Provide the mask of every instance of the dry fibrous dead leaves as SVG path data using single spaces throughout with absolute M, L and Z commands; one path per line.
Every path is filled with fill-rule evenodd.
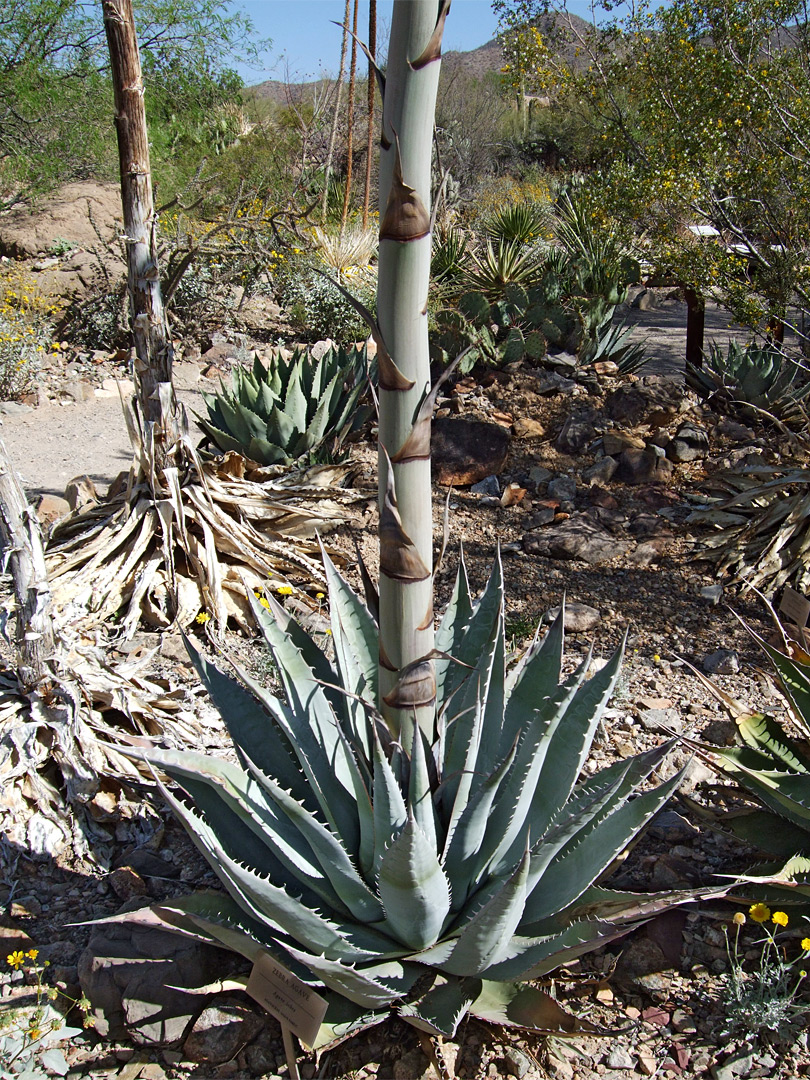
M 810 588 L 810 468 L 787 464 L 757 463 L 743 464 L 735 470 L 712 477 L 712 495 L 686 519 L 688 524 L 697 523 L 716 526 L 718 531 L 701 541 L 708 557 L 717 561 L 718 573 L 731 573 L 736 581 L 770 593 L 790 583 L 803 592 Z
M 188 626 L 201 612 L 222 630 L 230 619 L 247 632 L 252 624 L 246 598 L 247 591 L 288 584 L 299 590 L 321 591 L 325 584 L 316 535 L 327 532 L 345 519 L 346 507 L 364 497 L 344 485 L 351 471 L 348 465 L 317 466 L 301 471 L 278 466 L 259 467 L 233 452 L 213 461 L 200 459 L 184 422 L 178 423 L 178 444 L 157 483 L 153 456 L 132 408 L 128 417 L 136 459 L 127 485 L 115 498 L 64 519 L 54 530 L 46 555 L 57 629 L 89 630 L 115 624 L 118 635 L 131 637 L 142 619 L 152 627 Z

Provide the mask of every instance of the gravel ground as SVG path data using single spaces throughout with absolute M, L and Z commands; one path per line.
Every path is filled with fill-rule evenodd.
M 531 389 L 535 374 L 522 368 L 498 379 L 472 380 L 440 405 L 451 415 L 509 425 L 527 415 L 541 423 L 545 435 L 513 440 L 506 464 L 498 476 L 500 491 L 512 482 L 526 492 L 513 507 L 465 488 L 453 489 L 449 504 L 451 545 L 437 579 L 437 607 L 450 595 L 458 543 L 462 540 L 472 586 L 481 589 L 500 546 L 505 570 L 507 631 L 514 650 L 524 646 L 539 621 L 562 600 L 595 609 L 592 629 L 567 635 L 568 662 L 573 666 L 592 647 L 599 662 L 628 634 L 625 672 L 603 722 L 588 770 L 656 745 L 672 731 L 721 743 L 733 740 L 734 726 L 683 661 L 699 667 L 720 648 L 734 653 L 729 674 L 715 676 L 717 687 L 753 708 L 785 716 L 781 700 L 760 665 L 759 652 L 726 602 L 756 629 L 767 632 L 760 603 L 742 595 L 706 599 L 700 591 L 715 584 L 710 565 L 696 560 L 695 538 L 683 522 L 686 496 L 728 455 L 745 444 L 730 437 L 694 402 L 671 422 L 689 416 L 709 431 L 709 458 L 677 467 L 667 485 L 606 484 L 616 536 L 627 541 L 627 551 L 599 567 L 531 553 L 525 543 L 548 499 L 548 480 L 564 476 L 578 481 L 573 500 L 547 528 L 598 505 L 581 472 L 594 462 L 593 453 L 566 454 L 555 447 L 560 428 L 573 408 L 599 407 L 610 385 L 538 398 Z M 442 1053 L 456 1076 L 626 1080 L 635 1076 L 791 1078 L 810 1074 L 810 1056 L 801 1017 L 793 1040 L 776 1045 L 730 1033 L 722 998 L 727 962 L 723 931 L 736 907 L 717 899 L 660 917 L 632 937 L 569 966 L 553 984 L 555 993 L 578 1017 L 602 1031 L 547 1040 L 468 1021 Z M 183 833 L 162 808 L 127 802 L 97 823 L 111 851 L 111 869 L 33 861 L 4 844 L 0 893 L 6 912 L 0 931 L 9 950 L 28 940 L 51 962 L 50 978 L 71 994 L 78 992 L 78 964 L 92 932 L 78 921 L 101 918 L 214 881 Z M 3 416 L 2 438 L 32 492 L 61 493 L 68 478 L 85 471 L 101 485 L 125 466 L 128 456 L 117 402 L 106 395 L 64 405 L 64 384 L 77 376 L 95 386 L 126 373 L 113 361 L 69 360 L 67 352 L 43 382 L 42 405 L 24 414 Z M 614 871 L 610 884 L 625 888 L 708 887 L 753 863 L 756 854 L 708 826 L 699 811 L 732 805 L 709 770 L 678 744 L 660 775 L 687 766 L 686 782 L 672 804 Z M 87 1036 L 76 1039 L 68 1055 L 72 1079 L 114 1076 L 140 1079 L 288 1076 L 279 1030 L 272 1019 L 247 1028 L 244 1013 L 260 1014 L 243 994 L 217 998 L 239 1010 L 245 1036 L 225 1060 L 199 1059 L 193 1040 L 167 1050 Z M 301 1057 L 301 1076 L 407 1080 L 434 1075 L 416 1031 L 393 1019 L 320 1057 Z M 129 655 L 154 651 L 148 675 L 185 694 L 202 718 L 207 749 L 226 754 L 228 746 L 174 637 L 142 633 L 127 647 Z M 682 341 L 684 306 L 670 301 L 642 317 L 656 370 L 670 373 Z M 372 570 L 376 562 L 373 500 L 331 538 L 353 561 L 355 539 Z M 256 673 L 268 674 L 267 659 L 258 643 L 233 635 L 229 646 Z M 198 362 L 178 364 L 178 389 L 192 408 L 202 379 Z M 375 453 L 371 444 L 355 447 L 358 484 L 373 486 Z M 8 973 L 0 977 L 2 997 L 17 999 L 26 983 Z M 447 491 L 437 486 L 433 505 L 438 537 Z M 145 861 L 138 871 L 134 853 L 145 851 L 163 862 L 161 874 Z M 750 963 L 757 954 L 755 927 L 742 933 Z M 638 558 L 639 548 L 651 538 L 661 542 Z M 751 445 L 767 441 L 763 433 L 754 433 Z

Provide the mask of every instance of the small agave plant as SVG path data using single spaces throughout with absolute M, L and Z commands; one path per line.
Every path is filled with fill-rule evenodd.
M 436 634 L 437 704 L 433 739 L 413 724 L 406 739 L 395 740 L 378 710 L 378 628 L 375 619 L 327 559 L 333 660 L 272 597 L 254 613 L 281 676 L 286 699 L 278 698 L 241 671 L 237 682 L 191 650 L 195 664 L 235 743 L 239 764 L 181 751 L 150 751 L 146 758 L 180 788 L 163 794 L 220 878 L 228 894 L 202 893 L 162 904 L 158 911 L 175 927 L 203 934 L 253 960 L 265 949 L 307 983 L 326 987 L 329 1006 L 322 1041 L 379 1019 L 392 1008 L 420 1029 L 451 1036 L 465 1014 L 541 1028 L 556 1026 L 562 1011 L 541 991 L 522 985 L 621 935 L 678 897 L 615 892 L 593 884 L 666 801 L 681 777 L 653 787 L 645 784 L 664 758 L 666 746 L 618 762 L 591 776 L 581 775 L 599 720 L 619 674 L 621 651 L 589 679 L 590 655 L 573 674 L 561 679 L 564 613 L 507 673 L 502 574 L 498 563 L 483 594 L 473 603 L 462 560 L 452 599 Z
M 364 346 L 350 349 L 332 348 L 318 361 L 299 349 L 288 361 L 276 353 L 267 368 L 256 358 L 252 371 L 239 366 L 233 369 L 231 388 L 222 387 L 220 394 L 202 394 L 209 417 L 198 417 L 199 424 L 216 446 L 224 452 L 235 450 L 261 465 L 289 465 L 302 460 L 309 464 L 333 461 L 347 435 L 362 425 L 369 413 L 359 402 L 367 380 L 367 358 Z
M 742 787 L 756 806 L 748 806 L 720 815 L 717 820 L 719 827 L 731 831 L 774 860 L 760 875 L 743 879 L 752 882 L 771 882 L 764 895 L 772 902 L 799 903 L 810 910 L 810 756 L 807 746 L 810 735 L 810 654 L 797 642 L 789 640 L 776 614 L 772 612 L 781 640 L 781 647 L 776 647 L 747 626 L 748 631 L 772 663 L 800 739 L 792 738 L 783 725 L 771 715 L 752 712 L 741 703 L 724 694 L 704 677 L 699 676 L 734 717 L 742 745 L 731 747 L 699 746 L 699 750 L 708 762 Z

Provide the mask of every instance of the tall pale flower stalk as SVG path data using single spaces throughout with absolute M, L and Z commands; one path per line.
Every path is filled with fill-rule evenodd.
M 380 175 L 380 237 L 377 308 L 381 347 L 379 362 L 380 400 L 379 449 L 380 552 L 380 696 L 387 723 L 406 745 L 414 718 L 432 739 L 435 713 L 436 682 L 431 655 L 434 644 L 433 615 L 433 541 L 430 455 L 430 382 L 427 315 L 426 311 L 431 253 L 430 220 L 430 184 L 433 123 L 439 78 L 441 37 L 450 0 L 394 0 L 382 119 Z

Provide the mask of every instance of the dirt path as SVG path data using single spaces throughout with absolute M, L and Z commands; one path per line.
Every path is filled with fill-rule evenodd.
M 46 493 L 62 496 L 68 482 L 75 477 L 86 474 L 100 487 L 107 485 L 122 471 L 129 468 L 132 456 L 120 399 L 115 394 L 78 402 L 49 403 L 20 414 L 3 416 L 0 436 L 31 497 Z M 199 389 L 201 374 L 197 364 L 193 362 L 175 365 L 175 389 L 179 400 L 186 408 L 193 424 L 193 411 L 201 408 Z M 206 386 L 213 390 L 214 384 L 205 382 Z

